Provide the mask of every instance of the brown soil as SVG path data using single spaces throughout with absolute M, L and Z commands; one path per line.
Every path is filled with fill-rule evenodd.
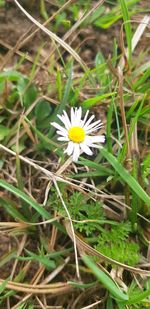
M 78 35 L 74 34 L 69 40 L 68 42 L 73 41 L 71 44 L 73 48 L 77 48 L 81 57 L 87 64 L 93 62 L 97 53 L 97 52 L 101 51 L 106 58 L 112 53 L 114 37 L 116 39 L 120 47 L 120 23 L 116 23 L 116 24 L 105 30 L 98 28 L 93 29 L 92 27 L 84 28 L 78 31 Z M 21 44 L 25 37 L 36 29 L 35 27 L 21 11 L 14 5 L 9 5 L 0 9 L 0 49 L 1 59 L 7 53 L 9 49 L 13 48 L 17 44 Z M 40 29 L 33 38 L 23 45 L 20 50 L 24 52 L 28 53 L 29 56 L 34 56 L 34 55 L 39 47 L 44 41 L 44 46 L 41 52 L 41 60 L 45 58 L 48 54 L 52 46 L 52 42 L 50 41 L 49 37 L 42 33 Z M 38 11 L 35 7 L 35 1 L 31 1 L 30 5 L 25 0 L 20 3 L 24 4 L 26 3 L 25 7 L 31 15 L 32 15 L 42 23 L 43 21 L 39 15 Z M 148 34 L 146 30 L 136 50 L 134 55 L 139 54 L 140 50 L 145 50 L 149 47 Z M 62 38 L 66 30 L 60 27 L 57 34 Z M 142 19 L 143 14 L 140 14 L 133 18 L 138 21 Z M 15 57 L 10 60 L 6 65 L 10 65 L 18 59 Z M 54 10 L 53 5 L 49 5 L 49 10 L 51 7 L 52 13 Z M 138 23 L 134 23 L 134 28 L 136 29 Z M 146 6 L 145 0 L 143 1 L 142 6 Z M 38 8 L 38 3 L 36 1 L 36 8 Z

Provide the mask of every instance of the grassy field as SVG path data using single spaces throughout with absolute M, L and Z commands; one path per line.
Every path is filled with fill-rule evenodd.
M 90 1 L 74 0 L 6 1 L 0 0 L 0 161 L 0 309 L 32 309 L 36 308 L 47 309 L 78 309 L 99 308 L 114 309 L 150 308 L 150 119 L 150 60 L 149 56 L 150 24 L 148 1 L 132 0 Z

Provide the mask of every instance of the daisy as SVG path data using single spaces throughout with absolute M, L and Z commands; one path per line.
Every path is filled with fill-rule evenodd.
M 102 123 L 101 120 L 99 120 L 92 122 L 95 117 L 93 114 L 88 120 L 89 109 L 86 113 L 83 119 L 82 118 L 82 111 L 81 107 L 77 108 L 71 108 L 71 112 L 70 119 L 65 111 L 64 110 L 62 115 L 57 115 L 57 116 L 60 120 L 64 126 L 62 126 L 56 122 L 52 122 L 51 125 L 55 127 L 57 130 L 57 134 L 61 136 L 57 138 L 60 141 L 64 141 L 68 143 L 68 145 L 64 152 L 65 154 L 66 152 L 68 156 L 72 156 L 73 161 L 76 163 L 81 153 L 85 153 L 88 155 L 92 155 L 93 153 L 90 148 L 100 148 L 100 145 L 97 145 L 97 143 L 104 143 L 105 141 L 105 136 L 101 135 L 97 136 L 98 135 L 89 135 L 92 133 L 96 131 L 102 127 Z

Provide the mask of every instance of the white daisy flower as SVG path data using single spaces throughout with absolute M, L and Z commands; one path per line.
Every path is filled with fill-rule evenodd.
M 57 138 L 60 141 L 64 141 L 68 143 L 68 145 L 64 152 L 68 154 L 68 156 L 72 156 L 73 161 L 76 163 L 81 153 L 85 153 L 88 155 L 92 155 L 93 153 L 90 148 L 100 148 L 100 145 L 97 145 L 97 143 L 104 143 L 105 141 L 105 136 L 103 135 L 96 136 L 90 135 L 90 134 L 96 131 L 102 127 L 102 123 L 101 120 L 99 120 L 92 122 L 92 120 L 96 117 L 93 115 L 87 120 L 89 112 L 89 109 L 86 113 L 82 121 L 81 117 L 82 119 L 82 111 L 81 107 L 77 108 L 71 108 L 71 115 L 69 120 L 69 118 L 65 110 L 62 115 L 57 115 L 57 116 L 61 121 L 63 123 L 64 127 L 55 122 L 52 122 L 51 125 L 55 127 L 57 130 L 57 134 L 61 136 Z

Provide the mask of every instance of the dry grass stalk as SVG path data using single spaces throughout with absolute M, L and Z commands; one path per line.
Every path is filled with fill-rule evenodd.
M 125 269 L 131 272 L 147 276 L 150 276 L 150 271 L 145 270 L 138 268 L 132 267 L 125 264 L 121 263 L 106 256 L 101 253 L 93 248 L 89 245 L 82 239 L 76 234 L 75 233 L 76 241 L 80 254 L 82 255 L 86 253 L 90 255 L 96 256 L 100 258 L 98 259 L 111 263 L 109 264 L 113 264 Z M 69 221 L 64 221 L 64 224 L 69 236 L 70 236 L 72 240 L 73 237 L 72 232 L 70 226 Z
M 64 41 L 60 38 L 54 33 L 46 28 L 35 19 L 19 4 L 17 0 L 13 0 L 20 9 L 32 22 L 33 23 L 45 33 L 53 40 L 60 44 L 63 48 L 67 50 L 73 57 L 81 66 L 86 72 L 87 68 L 85 64 L 79 55 Z

